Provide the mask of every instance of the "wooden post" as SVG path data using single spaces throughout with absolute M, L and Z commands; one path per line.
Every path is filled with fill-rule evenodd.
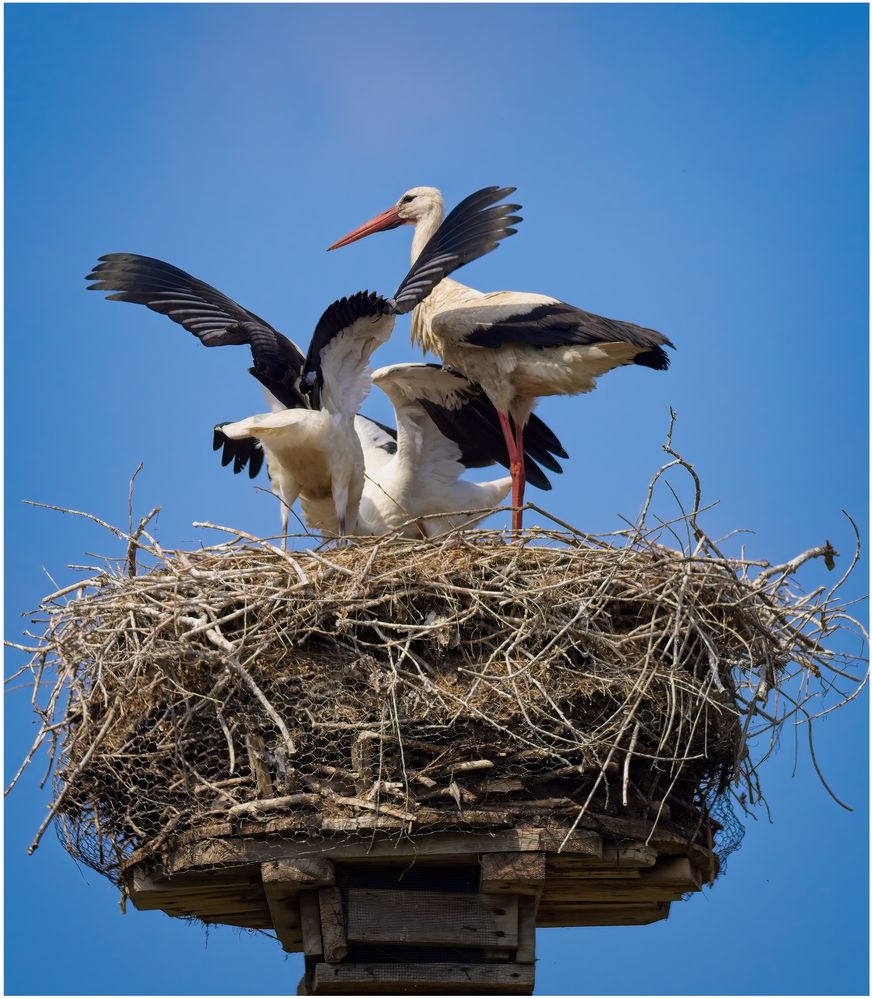
M 325 960 L 330 963 L 337 963 L 343 961 L 347 954 L 348 949 L 345 928 L 345 922 L 340 891 L 334 887 L 325 887 L 318 890 L 318 897 L 320 910 L 321 928 Z
M 509 892 L 515 894 L 534 894 L 540 893 L 545 883 L 546 869 L 544 852 L 534 852 L 520 852 L 483 854 L 481 858 L 481 875 L 480 886 L 482 892 Z
M 535 944 L 536 916 L 539 898 L 535 895 L 524 895 L 519 898 L 518 923 L 518 944 L 515 959 L 518 964 L 535 964 Z
M 531 965 L 535 963 L 535 937 L 537 908 L 546 882 L 546 854 L 541 851 L 485 853 L 481 857 L 481 871 L 480 882 L 482 891 L 486 891 L 514 896 L 518 905 L 517 946 L 514 958 L 518 964 Z
M 267 862 L 261 865 L 261 878 L 273 925 L 284 950 L 294 953 L 302 948 L 309 955 L 303 921 L 304 903 L 301 896 L 308 894 L 316 899 L 315 890 L 321 886 L 335 884 L 335 872 L 331 862 L 322 858 L 299 857 L 291 859 Z M 312 957 L 321 957 L 320 930 L 316 944 L 311 925 L 311 903 L 309 903 L 309 925 L 308 947 L 313 950 Z
M 299 903 L 303 948 L 304 953 L 307 959 L 319 960 L 323 958 L 323 942 L 321 928 L 320 912 L 317 891 L 304 891 L 299 894 Z

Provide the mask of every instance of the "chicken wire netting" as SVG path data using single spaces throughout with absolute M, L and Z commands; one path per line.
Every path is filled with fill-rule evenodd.
M 683 546 L 665 547 L 662 527 L 639 523 L 609 537 L 535 528 L 514 539 L 495 531 L 456 531 L 421 543 L 392 537 L 290 552 L 240 533 L 230 541 L 190 552 L 166 551 L 147 533 L 148 519 L 122 536 L 127 551 L 102 572 L 45 598 L 43 633 L 28 648 L 41 730 L 19 773 L 46 746 L 53 771 L 53 801 L 32 848 L 53 819 L 67 851 L 118 883 L 129 864 L 164 860 L 177 846 L 226 836 L 336 842 L 377 833 L 410 838 L 446 830 L 485 832 L 522 826 L 546 828 L 563 836 L 581 828 L 624 839 L 654 839 L 730 854 L 743 834 L 733 806 L 752 809 L 762 798 L 758 772 L 786 720 L 812 721 L 817 699 L 831 711 L 834 683 L 844 682 L 861 659 L 845 650 L 844 635 L 866 636 L 837 594 L 842 581 L 804 594 L 793 577 L 811 559 L 834 560 L 829 542 L 779 566 L 725 555 L 700 527 L 698 503 L 670 523 L 670 539 L 687 538 Z

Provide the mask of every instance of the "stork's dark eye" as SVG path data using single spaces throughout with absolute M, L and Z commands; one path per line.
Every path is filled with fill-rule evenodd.
M 400 203 L 403 204 L 408 203 L 414 200 L 414 195 L 407 194 L 400 199 Z

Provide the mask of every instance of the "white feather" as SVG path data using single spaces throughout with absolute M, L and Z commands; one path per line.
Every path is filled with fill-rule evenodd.
M 230 438 L 255 437 L 262 442 L 267 458 L 269 471 L 283 501 L 289 504 L 299 497 L 308 526 L 325 534 L 352 533 L 356 530 L 364 470 L 363 451 L 351 421 L 323 410 L 294 409 L 256 416 L 223 426 L 223 432 Z
M 361 502 L 361 523 L 375 534 L 388 533 L 411 519 L 488 508 L 499 504 L 509 491 L 511 480 L 507 477 L 481 484 L 459 479 L 465 470 L 458 445 L 441 434 L 418 401 L 422 397 L 446 406 L 460 405 L 469 387 L 465 380 L 454 374 L 419 364 L 387 366 L 375 372 L 371 379 L 389 396 L 396 412 L 398 435 L 396 453 L 368 477 Z M 420 521 L 407 526 L 406 533 L 412 536 L 432 535 L 470 521 L 469 515 Z
M 320 360 L 323 383 L 322 397 L 324 408 L 351 418 L 357 412 L 370 389 L 368 361 L 373 351 L 390 337 L 394 324 L 394 316 L 363 317 L 357 320 L 332 339 L 322 351 Z

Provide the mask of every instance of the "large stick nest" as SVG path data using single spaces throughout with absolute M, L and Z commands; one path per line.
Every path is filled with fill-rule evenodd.
M 699 528 L 699 489 L 693 469 L 678 460 L 695 478 L 696 503 L 667 526 L 645 524 L 656 476 L 637 526 L 599 538 L 574 531 L 533 529 L 515 541 L 496 531 L 458 531 L 422 543 L 387 538 L 288 553 L 237 531 L 234 540 L 191 552 L 165 552 L 141 523 L 135 532 L 109 528 L 127 544 L 126 555 L 91 577 L 45 598 L 46 630 L 29 650 L 41 731 L 21 770 L 46 743 L 55 777 L 54 801 L 33 846 L 54 816 L 69 852 L 117 880 L 125 861 L 156 856 L 183 833 L 231 822 L 297 838 L 383 829 L 415 835 L 439 829 L 499 828 L 520 823 L 621 832 L 623 823 L 641 820 L 725 853 L 737 844 L 737 824 L 723 803 L 732 798 L 749 808 L 762 798 L 756 770 L 788 718 L 811 724 L 815 700 L 858 664 L 834 633 L 864 633 L 837 596 L 842 582 L 803 595 L 793 584 L 794 573 L 811 558 L 833 563 L 829 542 L 779 566 L 727 556 Z

